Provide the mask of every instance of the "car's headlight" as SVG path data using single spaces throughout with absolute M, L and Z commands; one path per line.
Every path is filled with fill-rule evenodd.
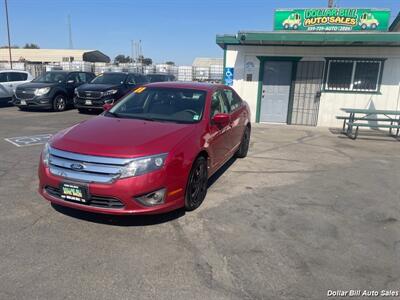
M 121 170 L 120 178 L 125 178 L 129 177 L 138 176 L 162 168 L 165 162 L 166 156 L 167 158 L 168 153 L 164 153 L 162 154 L 149 156 L 138 158 L 133 160 Z
M 35 90 L 34 94 L 37 96 L 41 96 L 46 94 L 50 91 L 50 87 L 46 87 L 44 88 L 39 88 Z
M 41 157 L 42 159 L 43 164 L 47 167 L 49 162 L 49 155 L 50 157 L 49 151 L 49 147 L 50 149 L 49 143 L 46 143 L 42 151 Z
M 109 90 L 102 93 L 102 96 L 108 96 L 116 94 L 118 91 L 119 90 L 114 89 L 113 90 Z

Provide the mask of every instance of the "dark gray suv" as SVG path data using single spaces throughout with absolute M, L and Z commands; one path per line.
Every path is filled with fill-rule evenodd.
M 14 95 L 13 104 L 22 110 L 33 109 L 50 109 L 54 111 L 63 111 L 69 106 L 73 106 L 74 90 L 81 85 L 91 81 L 95 76 L 93 73 L 80 71 L 49 71 L 51 72 L 46 72 L 29 83 L 23 84 L 17 87 Z

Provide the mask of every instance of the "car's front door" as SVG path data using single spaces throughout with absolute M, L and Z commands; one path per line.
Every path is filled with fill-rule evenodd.
M 232 133 L 230 137 L 231 148 L 236 149 L 241 142 L 245 127 L 245 123 L 247 118 L 247 112 L 243 104 L 243 100 L 230 88 L 226 88 L 224 91 L 225 96 L 229 104 L 230 111 L 231 123 Z
M 213 117 L 217 114 L 224 113 L 229 114 L 229 107 L 225 97 L 224 98 L 223 91 L 219 90 L 213 93 L 211 101 L 210 120 L 209 128 L 210 133 L 209 150 L 211 154 L 211 168 L 214 170 L 220 166 L 229 158 L 229 154 L 231 149 L 231 123 L 224 126 L 217 125 L 213 121 Z

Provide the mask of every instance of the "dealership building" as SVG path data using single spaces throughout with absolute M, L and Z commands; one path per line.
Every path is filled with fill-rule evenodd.
M 382 9 L 319 8 L 321 9 L 302 9 L 276 10 L 274 21 L 274 31 L 268 32 L 240 31 L 236 34 L 217 35 L 216 43 L 224 50 L 224 82 L 232 87 L 250 104 L 253 122 L 278 123 L 317 126 L 338 126 L 343 123 L 334 117 L 343 114 L 340 108 L 360 108 L 400 110 L 400 48 L 399 15 L 390 26 L 390 11 Z

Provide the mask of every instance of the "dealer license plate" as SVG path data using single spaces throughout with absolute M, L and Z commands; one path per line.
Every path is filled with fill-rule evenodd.
M 60 197 L 66 200 L 75 201 L 83 203 L 88 203 L 87 196 L 87 191 L 86 187 L 80 186 L 74 184 L 66 183 L 62 183 L 60 187 L 61 193 Z
M 20 104 L 23 105 L 27 105 L 26 101 L 25 100 L 21 100 Z
M 92 105 L 92 101 L 90 100 L 86 100 L 85 103 L 85 105 Z

